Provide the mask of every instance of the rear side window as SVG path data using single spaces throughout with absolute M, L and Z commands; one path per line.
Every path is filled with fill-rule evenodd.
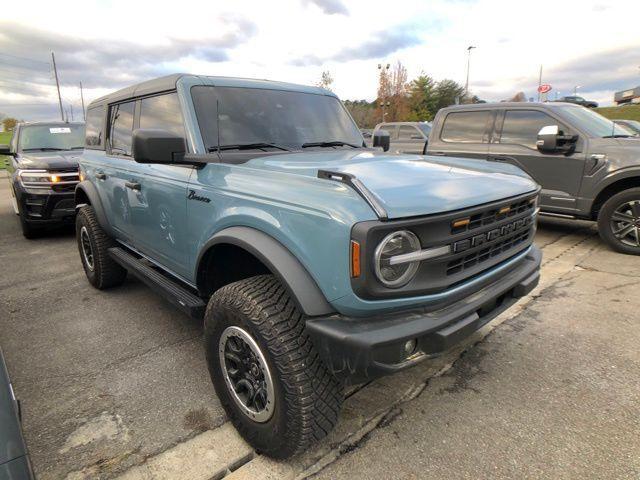
M 165 130 L 185 138 L 185 132 L 183 123 L 183 119 L 178 98 L 176 93 L 171 93 L 142 99 L 140 106 L 140 111 L 139 128 L 144 129 L 160 129 Z
M 522 145 L 534 149 L 536 148 L 537 135 L 542 127 L 550 125 L 558 125 L 558 121 L 546 114 L 540 111 L 530 110 L 511 110 L 505 112 L 504 121 L 499 143 L 504 144 L 513 144 Z
M 465 143 L 486 143 L 484 136 L 487 123 L 490 117 L 490 111 L 459 112 L 453 112 L 448 114 L 445 119 L 441 135 L 441 139 L 446 142 Z
M 422 139 L 423 137 L 419 131 L 415 128 L 411 126 L 401 125 L 399 128 L 399 140 L 409 140 Z
M 109 137 L 110 153 L 118 155 L 131 156 L 132 136 L 135 102 L 129 102 L 110 106 L 110 123 Z
M 99 106 L 88 109 L 86 116 L 85 137 L 85 145 L 88 147 L 101 147 L 103 144 L 104 118 L 104 107 Z

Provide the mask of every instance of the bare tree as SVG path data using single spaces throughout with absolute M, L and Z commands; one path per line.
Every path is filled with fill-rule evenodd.
M 329 71 L 323 71 L 321 75 L 321 78 L 317 85 L 319 87 L 332 91 L 331 86 L 332 85 L 334 81 Z

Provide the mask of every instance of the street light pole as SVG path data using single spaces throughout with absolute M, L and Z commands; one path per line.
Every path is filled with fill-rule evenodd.
M 387 107 L 390 105 L 390 102 L 386 100 L 386 97 L 385 92 L 382 87 L 380 94 L 381 92 L 382 101 L 380 105 L 382 109 L 382 123 L 384 122 L 385 112 L 385 102 Z M 378 64 L 378 69 L 380 72 L 380 77 L 382 77 L 383 71 L 383 69 L 387 71 L 388 71 L 390 67 L 390 63 L 387 63 L 386 66 L 381 65 L 383 64 Z M 380 86 L 383 87 L 382 82 L 380 82 Z
M 581 88 L 582 87 L 577 85 L 575 86 L 574 87 L 574 95 L 575 97 L 577 93 L 577 89 Z
M 465 91 L 465 95 L 468 96 L 469 92 L 469 78 L 470 62 L 470 58 L 471 50 L 477 48 L 474 46 L 469 46 L 467 49 L 468 53 L 467 66 L 466 78 Z

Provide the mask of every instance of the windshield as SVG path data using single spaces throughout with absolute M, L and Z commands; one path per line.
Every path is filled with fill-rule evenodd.
M 19 141 L 19 150 L 25 151 L 48 150 L 67 150 L 83 148 L 84 142 L 84 125 L 74 124 L 68 124 L 66 125 L 39 125 L 23 126 L 20 128 Z
M 632 136 L 634 133 L 622 126 L 615 123 L 590 109 L 579 106 L 561 107 L 560 112 L 569 120 L 587 133 L 589 136 L 602 138 L 614 136 Z
M 341 143 L 361 146 L 363 142 L 362 135 L 338 99 L 332 96 L 298 92 L 251 88 L 198 86 L 192 88 L 192 95 L 200 127 L 206 148 L 213 151 L 218 144 L 222 147 L 265 144 L 284 146 L 290 149 L 297 149 L 310 144 L 333 142 L 329 147 L 341 147 Z M 218 111 L 216 116 L 216 104 Z
M 622 126 L 630 130 L 633 130 L 636 134 L 636 135 L 640 133 L 640 122 L 635 120 L 623 120 L 625 121 L 615 122 Z

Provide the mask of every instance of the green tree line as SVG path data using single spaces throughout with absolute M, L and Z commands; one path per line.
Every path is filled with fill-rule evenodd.
M 465 88 L 453 80 L 445 79 L 438 81 L 426 73 L 422 73 L 415 79 L 408 81 L 406 68 L 398 61 L 392 68 L 381 68 L 377 96 L 376 100 L 369 102 L 365 100 L 345 100 L 344 104 L 360 128 L 372 128 L 383 121 L 431 121 L 440 109 L 456 103 L 476 103 L 481 101 L 478 97 L 465 94 Z

